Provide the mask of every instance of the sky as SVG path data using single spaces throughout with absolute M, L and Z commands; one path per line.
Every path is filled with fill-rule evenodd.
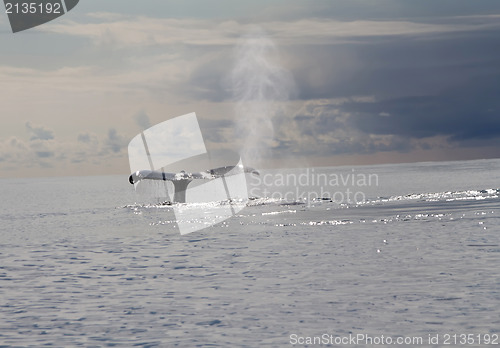
M 272 0 L 247 2 L 230 0 L 177 1 L 163 0 L 83 0 L 67 14 L 38 27 L 13 34 L 6 14 L 0 14 L 0 116 L 0 177 L 130 174 L 127 146 L 134 136 L 149 126 L 196 111 L 207 147 L 216 151 L 234 150 L 260 167 L 324 166 L 429 161 L 444 161 L 500 157 L 500 2 L 496 0 L 421 0 Z

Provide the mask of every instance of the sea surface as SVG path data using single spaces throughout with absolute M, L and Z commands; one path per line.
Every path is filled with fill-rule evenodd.
M 500 160 L 473 161 L 277 170 L 261 171 L 260 177 L 248 177 L 248 183 L 251 199 L 245 208 L 230 219 L 194 233 L 180 236 L 171 206 L 136 195 L 126 172 L 123 176 L 1 179 L 0 232 L 0 347 L 231 347 L 360 346 L 379 342 L 378 346 L 500 346 Z M 347 189 L 357 198 L 347 199 Z

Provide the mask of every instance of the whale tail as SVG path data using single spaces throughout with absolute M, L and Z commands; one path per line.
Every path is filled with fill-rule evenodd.
M 237 174 L 246 173 L 257 175 L 261 174 L 255 169 L 250 167 L 246 167 L 242 165 L 237 165 L 235 166 L 226 166 L 199 172 L 188 172 L 183 171 L 176 173 L 170 173 L 161 171 L 149 170 L 142 170 L 132 173 L 129 177 L 129 184 L 136 184 L 144 180 L 154 180 L 169 181 L 173 183 L 174 189 L 174 197 L 173 201 L 179 203 L 186 203 L 186 191 L 189 184 L 194 180 L 209 180 Z

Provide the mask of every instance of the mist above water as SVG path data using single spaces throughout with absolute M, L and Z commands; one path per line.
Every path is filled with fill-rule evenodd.
M 284 106 L 294 88 L 293 79 L 289 71 L 281 65 L 278 51 L 276 45 L 261 28 L 254 28 L 241 38 L 235 49 L 235 61 L 231 76 L 231 83 L 233 98 L 235 102 L 235 131 L 239 144 L 240 154 L 244 163 L 256 166 L 261 166 L 277 143 L 274 137 L 274 126 L 284 115 Z

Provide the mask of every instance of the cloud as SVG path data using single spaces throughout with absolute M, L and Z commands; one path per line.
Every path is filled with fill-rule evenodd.
M 92 12 L 87 14 L 88 17 L 93 18 L 99 20 L 110 22 L 112 21 L 125 20 L 129 18 L 130 18 L 130 16 L 118 13 L 108 12 Z
M 126 147 L 128 143 L 128 139 L 124 137 L 125 136 L 119 134 L 115 128 L 110 128 L 108 131 L 107 137 L 105 141 L 106 147 L 114 153 L 118 153 L 122 151 L 122 149 Z
M 382 100 L 369 104 L 352 104 L 345 108 L 353 114 L 351 121 L 352 126 L 368 133 L 377 134 L 392 134 L 416 139 L 437 136 L 447 136 L 450 141 L 462 143 L 475 139 L 475 144 L 491 142 L 493 138 L 500 142 L 500 101 L 496 96 L 500 94 L 500 84 L 498 75 L 493 75 L 479 79 L 472 80 L 465 84 L 456 86 L 437 95 L 406 97 Z
M 497 97 L 500 93 L 500 77 L 496 74 L 488 74 L 448 88 L 437 94 L 391 98 L 376 98 L 372 96 L 308 100 L 303 102 L 296 112 L 283 123 L 277 133 L 277 143 L 274 154 L 291 154 L 314 156 L 328 156 L 342 154 L 368 154 L 393 151 L 402 153 L 421 150 L 434 150 L 457 147 L 466 148 L 500 146 L 500 102 Z M 493 152 L 489 150 L 489 157 Z
M 54 152 L 50 151 L 36 151 L 35 153 L 37 157 L 42 158 L 49 158 L 54 156 Z
M 285 7 L 280 3 L 273 6 L 272 2 L 268 2 L 269 6 L 263 9 L 261 16 L 268 18 L 294 19 L 307 17 L 314 18 L 332 18 L 343 21 L 362 20 L 376 20 L 381 21 L 396 18 L 414 19 L 421 20 L 424 18 L 427 20 L 437 19 L 441 21 L 443 17 L 460 17 L 465 18 L 491 16 L 490 14 L 500 12 L 500 4 L 495 0 L 485 0 L 478 2 L 474 2 L 459 0 L 453 2 L 454 6 L 449 6 L 448 1 L 434 1 L 432 4 L 420 1 L 382 0 L 375 1 L 365 0 L 346 0 L 324 1 L 318 0 L 314 2 L 314 6 L 310 6 L 310 2 L 288 0 Z M 308 6 L 303 6 L 305 2 Z
M 331 99 L 311 100 L 302 103 L 295 113 L 285 120 L 277 127 L 276 144 L 273 149 L 273 155 L 277 158 L 289 156 L 327 157 L 337 155 L 349 155 L 372 154 L 383 152 L 395 152 L 406 153 L 422 149 L 452 147 L 446 138 L 435 135 L 427 137 L 409 137 L 399 132 L 372 132 L 369 126 L 365 128 L 357 124 L 357 114 L 351 110 L 364 107 L 371 108 L 379 103 L 368 96 L 340 99 Z M 374 117 L 385 118 L 391 117 L 374 114 Z
M 452 92 L 455 86 L 466 85 L 472 81 L 486 78 L 490 75 L 497 75 L 500 68 L 500 50 L 496 44 L 498 32 L 478 31 L 464 35 L 450 35 L 438 36 L 431 40 L 413 40 L 397 37 L 389 39 L 375 38 L 364 44 L 329 45 L 311 48 L 306 46 L 301 46 L 286 50 L 286 57 L 290 57 L 289 65 L 294 75 L 299 91 L 299 98 L 304 100 L 346 97 L 354 95 L 375 95 L 379 100 L 425 96 L 440 96 L 446 91 Z
M 22 140 L 18 138 L 13 136 L 0 142 L 0 156 L 2 159 L 3 164 L 9 168 L 15 167 L 19 162 L 22 162 L 24 155 L 29 149 L 26 143 Z
M 149 117 L 144 111 L 140 111 L 133 117 L 135 122 L 140 128 L 141 130 L 145 130 L 151 127 L 151 123 Z
M 495 74 L 499 65 L 497 57 L 500 53 L 495 43 L 497 39 L 499 30 L 481 30 L 477 29 L 467 32 L 453 31 L 409 37 L 405 35 L 358 37 L 354 40 L 338 42 L 324 42 L 316 44 L 314 39 L 306 40 L 296 40 L 293 45 L 283 45 L 279 38 L 269 33 L 280 49 L 280 63 L 291 72 L 295 80 L 298 92 L 294 96 L 304 100 L 340 98 L 356 95 L 374 95 L 382 99 L 409 96 L 436 94 L 457 84 L 464 83 L 474 76 L 488 70 Z M 184 96 L 217 102 L 230 100 L 231 96 L 227 75 L 230 67 L 234 65 L 233 51 L 228 47 L 222 46 L 213 51 L 211 47 L 197 47 L 200 57 L 185 68 L 191 69 L 186 80 L 179 79 L 175 83 L 177 92 Z M 320 37 L 324 32 L 316 32 Z
M 482 18 L 485 20 L 478 23 L 471 18 L 470 22 L 465 18 L 458 18 L 454 21 L 441 24 L 403 20 L 363 20 L 343 21 L 326 18 L 307 18 L 290 21 L 282 21 L 278 20 L 254 22 L 252 25 L 231 20 L 210 20 L 187 18 L 157 18 L 141 16 L 125 16 L 109 14 L 95 13 L 90 16 L 102 22 L 77 22 L 68 20 L 45 24 L 37 29 L 42 31 L 87 38 L 99 45 L 112 45 L 116 47 L 138 47 L 164 45 L 234 45 L 242 32 L 248 32 L 251 26 L 257 24 L 265 29 L 273 39 L 282 44 L 301 44 L 316 45 L 343 42 L 348 38 L 364 38 L 382 36 L 432 35 L 446 33 L 498 29 L 500 25 L 494 18 Z
M 62 139 L 34 137 L 24 140 L 17 137 L 11 137 L 0 141 L 0 169 L 4 170 L 4 174 L 21 172 L 27 169 L 32 170 L 58 169 L 63 172 L 72 171 L 75 175 L 86 168 L 95 167 L 94 173 L 99 173 L 99 169 L 118 159 L 118 163 L 126 162 L 126 155 L 123 150 L 127 143 L 127 137 L 121 134 L 115 129 L 109 129 L 108 133 L 100 137 L 94 133 L 82 132 L 74 139 Z M 31 129 L 39 129 L 48 130 L 43 126 L 34 126 L 30 124 Z M 39 132 L 46 135 L 46 132 Z M 79 166 L 77 171 L 75 166 Z
M 234 124 L 232 120 L 224 119 L 211 119 L 207 117 L 198 116 L 198 120 L 201 130 L 203 134 L 203 139 L 211 145 L 218 144 L 218 145 L 225 144 L 229 148 L 234 145 Z
M 276 158 L 287 153 L 310 156 L 344 154 L 366 154 L 391 151 L 403 152 L 453 146 L 469 147 L 498 144 L 499 135 L 498 110 L 500 51 L 497 44 L 500 25 L 497 15 L 485 15 L 484 5 L 473 5 L 484 9 L 461 17 L 466 11 L 454 8 L 449 16 L 439 4 L 439 16 L 421 4 L 405 4 L 401 10 L 391 7 L 392 1 L 386 0 L 383 6 L 350 0 L 342 5 L 324 2 L 310 10 L 300 3 L 291 1 L 289 15 L 278 8 L 266 14 L 257 14 L 251 24 L 259 24 L 280 49 L 279 64 L 292 72 L 298 91 L 288 106 L 290 112 L 272 121 L 277 135 L 271 144 Z M 203 135 L 210 144 L 219 148 L 232 146 L 235 138 L 231 120 L 233 115 L 228 74 L 234 64 L 233 47 L 250 26 L 248 20 L 177 18 L 154 18 L 132 14 L 94 13 L 89 16 L 73 16 L 74 22 L 63 18 L 35 29 L 41 37 L 65 40 L 71 38 L 75 46 L 59 47 L 54 54 L 38 57 L 37 64 L 9 56 L 0 67 L 0 84 L 5 102 L 2 106 L 10 120 L 19 120 L 21 127 L 27 114 L 34 120 L 46 119 L 47 125 L 24 124 L 27 134 L 0 141 L 2 165 L 24 161 L 33 166 L 48 164 L 63 166 L 71 163 L 90 164 L 107 164 L 110 158 L 119 158 L 126 164 L 126 144 L 138 129 L 148 128 L 151 122 L 192 111 L 208 117 Z M 142 110 L 130 119 L 130 111 Z M 59 58 L 61 50 L 70 55 Z M 350 9 L 351 13 L 341 12 L 339 8 Z M 30 95 L 30 103 L 25 103 L 26 95 Z M 356 13 L 362 3 L 363 11 Z
M 88 132 L 82 132 L 84 133 L 79 133 L 77 137 L 77 141 L 81 143 L 88 144 L 97 144 L 98 142 L 97 136 Z
M 54 136 L 53 131 L 43 126 L 33 125 L 29 122 L 26 122 L 25 125 L 26 128 L 31 135 L 30 140 L 49 140 L 54 139 Z
M 52 161 L 57 160 L 57 154 L 61 152 L 58 143 L 52 139 L 31 138 L 28 142 L 17 137 L 11 137 L 2 141 L 0 139 L 0 158 L 2 158 L 2 169 L 11 170 L 29 169 L 45 167 L 51 163 L 46 160 Z

